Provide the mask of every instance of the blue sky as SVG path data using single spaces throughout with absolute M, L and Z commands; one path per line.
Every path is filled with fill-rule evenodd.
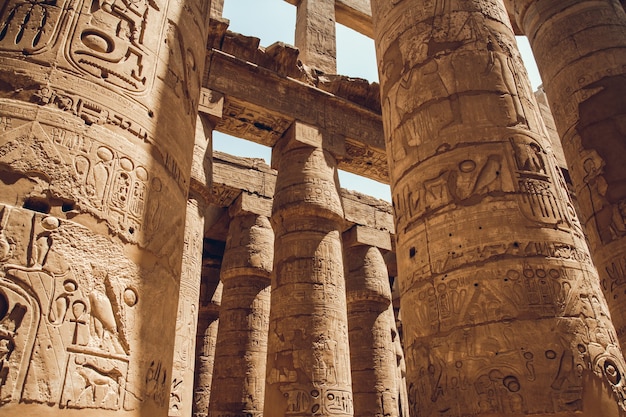
M 294 44 L 296 8 L 283 0 L 225 0 L 223 16 L 230 20 L 229 30 L 247 35 L 260 38 L 261 46 L 268 46 L 277 41 Z M 371 81 L 378 81 L 374 45 L 372 40 L 348 28 L 337 24 L 337 65 L 339 74 L 363 78 Z M 266 147 L 214 132 L 214 149 L 239 156 L 263 158 L 269 165 L 271 150 Z M 342 187 L 358 191 L 384 200 L 391 201 L 389 186 L 348 173 L 340 171 L 340 182 Z M 525 37 L 518 37 L 518 44 L 534 90 L 542 83 L 528 43 Z

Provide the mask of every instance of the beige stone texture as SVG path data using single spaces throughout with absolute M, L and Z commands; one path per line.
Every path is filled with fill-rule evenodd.
M 84 416 L 121 415 L 167 416 L 170 392 L 186 206 L 196 117 L 208 30 L 209 4 L 198 0 L 176 2 L 113 0 L 89 1 L 30 1 L 6 0 L 0 6 L 0 144 L 2 231 L 6 249 L 0 261 L 0 298 L 8 307 L 1 320 L 3 353 L 0 402 L 3 416 L 79 414 Z
M 410 409 L 412 415 L 487 416 L 514 415 L 620 415 L 624 407 L 624 362 L 606 304 L 560 170 L 555 168 L 555 160 L 520 58 L 504 4 L 499 0 L 387 1 L 372 1 L 377 52 L 381 74 L 381 96 L 396 222 L 396 246 Z
M 201 198 L 190 197 L 187 203 L 184 244 L 183 249 L 183 268 L 181 272 L 174 352 L 171 387 L 169 399 L 169 417 L 190 416 L 192 412 L 194 371 L 196 348 L 196 340 L 200 294 L 203 242 L 205 201 Z
M 521 28 L 528 37 L 544 82 L 544 87 L 562 143 L 580 208 L 581 221 L 586 230 L 592 255 L 599 272 L 602 284 L 622 346 L 626 341 L 626 298 L 624 294 L 626 281 L 626 172 L 623 161 L 626 149 L 624 121 L 626 109 L 626 95 L 622 93 L 626 85 L 626 13 L 617 1 L 579 1 L 562 2 L 546 1 L 523 1 L 507 2 Z
M 202 281 L 200 296 L 200 305 L 196 341 L 196 355 L 192 417 L 207 417 L 208 409 L 210 400 L 215 358 L 215 353 L 219 322 L 219 310 L 221 303 L 223 285 L 219 279 L 219 271 L 221 263 L 221 253 L 219 258 L 210 257 L 203 262 Z
M 399 396 L 396 357 L 396 347 L 393 340 L 393 333 L 395 329 L 395 321 L 393 315 L 389 315 L 392 300 L 386 264 L 379 248 L 374 241 L 382 242 L 383 248 L 389 239 L 388 233 L 385 239 L 367 239 L 372 236 L 380 234 L 380 230 L 369 230 L 361 226 L 356 226 L 344 234 L 344 245 L 346 277 L 346 288 L 351 370 L 352 374 L 355 416 L 386 416 L 395 417 L 399 416 Z
M 230 208 L 231 219 L 221 271 L 221 280 L 223 284 L 222 301 L 220 311 L 220 321 L 215 354 L 215 361 L 211 392 L 214 398 L 209 404 L 209 417 L 227 416 L 263 416 L 270 300 L 270 277 L 273 261 L 274 235 L 268 216 L 271 212 L 271 205 L 266 204 L 257 197 L 243 193 Z
M 341 231 L 343 212 L 337 181 L 337 170 L 334 156 L 322 148 L 323 131 L 297 121 L 273 151 L 273 161 L 278 173 L 271 220 L 276 236 L 268 349 L 265 407 L 264 416 L 353 415 L 344 272 L 342 258 Z
M 337 72 L 336 67 L 335 15 L 335 0 L 299 0 L 297 6 L 297 10 L 295 40 L 295 45 L 300 51 L 299 57 L 304 64 L 309 66 L 324 73 L 334 74 Z
M 264 47 L 258 38 L 229 31 L 222 0 L 5 0 L 0 3 L 0 416 L 385 417 L 618 417 L 626 416 L 626 367 L 618 341 L 626 335 L 624 191 L 624 59 L 626 15 L 619 0 L 373 0 L 285 0 L 297 8 L 295 47 L 280 42 Z M 336 22 L 375 39 L 381 84 L 337 74 Z M 272 147 L 272 164 L 212 151 L 214 130 Z M 392 185 L 393 205 L 338 186 L 338 168 Z M 546 88 L 531 92 L 513 34 L 528 35 Z

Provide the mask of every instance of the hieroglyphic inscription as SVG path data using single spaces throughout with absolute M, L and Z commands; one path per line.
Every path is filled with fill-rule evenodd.
M 31 0 L 27 1 L 13 0 L 7 0 L 0 8 L 0 50 L 35 54 L 40 53 L 50 47 L 54 42 L 59 33 L 59 29 L 63 20 L 63 15 L 70 12 L 65 8 L 72 2 L 63 0 Z
M 163 11 L 159 1 L 151 0 L 102 0 L 100 1 L 84 1 L 80 7 L 80 12 L 71 39 L 68 43 L 68 55 L 76 66 L 86 73 L 102 81 L 132 92 L 145 91 L 152 82 L 162 27 Z

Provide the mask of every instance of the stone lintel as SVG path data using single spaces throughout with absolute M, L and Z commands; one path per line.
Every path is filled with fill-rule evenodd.
M 262 159 L 237 157 L 220 152 L 214 152 L 213 181 L 214 187 L 224 187 L 237 193 L 243 191 L 256 194 L 263 197 L 272 198 L 275 191 L 276 171 L 272 170 Z M 228 206 L 233 202 L 231 201 L 221 207 Z
M 344 247 L 349 247 L 363 245 L 376 247 L 383 250 L 389 251 L 392 249 L 391 240 L 391 234 L 387 231 L 372 228 L 360 225 L 355 225 L 350 229 L 343 233 L 343 239 Z
M 236 216 L 248 214 L 254 214 L 267 217 L 271 217 L 272 205 L 272 199 L 268 198 L 246 192 L 242 192 L 229 209 L 229 214 L 231 218 Z
M 340 169 L 386 183 L 389 181 L 381 114 L 309 84 L 282 75 L 272 70 L 214 49 L 209 53 L 210 69 L 203 86 L 225 95 L 223 120 L 215 126 L 218 131 L 268 146 L 273 146 L 295 119 L 311 125 L 319 127 L 334 137 L 340 137 L 349 145 L 346 158 L 339 158 L 338 165 Z

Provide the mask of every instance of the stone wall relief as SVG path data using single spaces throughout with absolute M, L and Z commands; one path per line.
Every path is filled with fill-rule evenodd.
M 578 192 L 583 196 L 580 199 L 581 206 L 587 206 L 585 211 L 593 214 L 592 220 L 598 236 L 590 236 L 593 245 L 601 244 L 606 244 L 626 236 L 626 199 L 615 202 L 610 202 L 607 194 L 609 186 L 604 176 L 604 170 L 606 163 L 595 150 L 586 150 L 582 152 L 583 168 L 584 172 L 582 173 L 584 186 Z M 598 238 L 600 242 L 594 243 Z
M 168 247 L 177 236 L 169 232 L 170 240 L 165 242 L 155 242 L 152 237 L 163 225 L 164 218 L 172 219 L 168 224 L 172 231 L 183 219 L 181 214 L 164 210 L 163 197 L 173 184 L 165 176 L 149 172 L 143 159 L 123 152 L 108 144 L 81 133 L 33 121 L 0 135 L 0 162 L 13 170 L 35 180 L 38 185 L 33 191 L 33 197 L 48 199 L 60 195 L 64 200 L 73 199 L 68 215 L 86 212 L 106 221 L 111 231 L 129 242 L 137 243 L 169 258 Z
M 400 190 L 393 197 L 394 206 L 398 214 L 397 225 L 404 225 L 421 219 L 435 212 L 443 210 L 454 204 L 459 205 L 473 205 L 479 203 L 484 197 L 501 195 L 512 186 L 511 180 L 505 173 L 506 162 L 500 154 L 502 150 L 492 147 L 471 159 L 461 159 L 439 167 L 438 172 L 425 180 L 419 181 L 413 176 L 406 176 L 407 179 L 399 180 L 397 186 Z M 450 160 L 456 159 L 451 156 Z
M 415 295 L 420 301 L 407 301 L 413 305 L 423 306 L 417 310 L 403 310 L 404 319 L 423 323 L 422 329 L 416 334 L 407 333 L 407 355 L 413 355 L 413 363 L 427 362 L 422 365 L 420 383 L 413 381 L 408 385 L 413 405 L 423 407 L 429 403 L 441 410 L 452 405 L 452 399 L 463 397 L 468 390 L 475 390 L 481 399 L 475 406 L 477 412 L 553 412 L 578 410 L 582 403 L 582 376 L 584 371 L 590 371 L 610 382 L 612 389 L 623 404 L 625 388 L 624 379 L 626 368 L 619 355 L 618 338 L 612 328 L 606 303 L 595 295 L 589 280 L 593 278 L 584 271 L 566 268 L 547 269 L 528 263 L 519 268 L 496 271 L 489 277 L 460 278 L 450 277 L 435 286 L 425 285 Z M 542 341 L 540 348 L 519 335 L 525 334 L 523 329 L 514 334 L 506 319 L 530 315 L 534 317 L 564 317 L 559 323 L 562 328 L 551 332 L 557 335 L 579 335 L 574 341 L 556 335 L 554 340 Z M 466 352 L 468 356 L 452 365 L 444 365 L 450 361 L 449 357 L 438 359 L 438 355 L 448 355 L 448 352 Z M 498 291 L 490 290 L 485 278 L 499 280 L 504 284 Z M 429 335 L 435 332 L 446 332 L 446 340 L 432 341 Z M 544 400 L 531 404 L 523 400 L 527 396 Z M 529 321 L 523 326 L 536 326 L 537 321 Z M 436 349 L 426 348 L 425 345 L 440 346 Z M 551 391 L 544 391 L 547 380 Z M 430 356 L 424 353 L 424 349 L 430 350 Z
M 125 402 L 126 382 L 130 359 L 129 328 L 134 324 L 132 309 L 137 301 L 137 293 L 128 279 L 118 277 L 94 264 L 76 262 L 70 254 L 81 250 L 74 246 L 77 229 L 69 223 L 54 217 L 3 205 L 1 223 L 2 257 L 0 287 L 0 403 L 23 401 L 52 404 L 70 408 L 95 408 L 119 410 Z
M 578 343 L 559 339 L 547 340 L 539 347 L 515 334 L 505 323 L 497 326 L 487 325 L 455 331 L 455 337 L 429 343 L 441 344 L 445 352 L 462 352 L 467 345 L 474 346 L 466 357 L 448 365 L 449 356 L 444 360 L 441 353 L 435 350 L 417 362 L 419 379 L 409 382 L 408 390 L 410 406 L 413 411 L 436 410 L 440 412 L 454 408 L 454 404 L 463 403 L 463 398 L 474 400 L 473 407 L 466 413 L 514 413 L 571 412 L 581 410 L 583 394 L 582 381 L 584 371 L 591 371 L 609 381 L 619 399 L 623 404 L 624 382 L 624 365 L 618 358 L 616 345 L 603 345 L 594 341 L 582 340 Z M 407 350 L 408 355 L 424 355 L 424 343 L 416 343 Z M 577 319 L 564 320 L 563 327 L 585 327 L 583 323 Z M 482 340 L 480 349 L 474 340 Z
M 82 71 L 91 75 L 105 83 L 110 84 L 130 92 L 146 91 L 152 81 L 161 34 L 163 14 L 161 0 L 142 0 L 138 1 L 124 0 L 84 0 L 80 8 L 80 13 L 75 21 L 67 52 L 68 57 L 72 63 Z
M 63 0 L 29 0 L 25 1 L 15 0 L 7 0 L 0 9 L 0 50 L 15 52 L 25 52 L 30 55 L 45 52 L 56 42 L 61 27 L 69 13 L 68 7 L 71 2 Z
M 287 408 L 286 415 L 311 415 L 319 412 L 335 415 L 353 414 L 353 404 L 352 393 L 342 388 L 350 384 L 349 358 L 348 345 L 337 340 L 347 340 L 347 326 L 340 320 L 326 318 L 330 323 L 329 328 L 334 329 L 332 333 L 325 330 L 311 330 L 289 329 L 289 323 L 283 324 L 279 321 L 274 332 L 270 337 L 279 337 L 283 342 L 287 350 L 276 354 L 273 364 L 274 368 L 268 371 L 268 384 L 283 383 L 279 388 L 286 400 Z M 291 349 L 288 347 L 301 345 L 304 340 L 311 340 L 311 351 Z
M 516 188 L 519 193 L 520 208 L 525 217 L 532 221 L 557 227 L 561 224 L 567 225 L 568 229 L 573 229 L 573 235 L 578 239 L 584 239 L 583 231 L 568 193 L 566 184 L 562 174 L 556 164 L 555 157 L 535 140 L 522 135 L 509 138 L 512 149 L 512 164 L 516 181 Z
M 201 86 L 201 75 L 197 69 L 198 60 L 191 48 L 186 46 L 183 34 L 176 24 L 168 20 L 165 30 L 165 41 L 168 46 L 169 55 L 167 59 L 167 67 L 165 74 L 159 76 L 169 88 L 183 104 L 185 112 L 188 116 L 193 116 L 195 120 Z

